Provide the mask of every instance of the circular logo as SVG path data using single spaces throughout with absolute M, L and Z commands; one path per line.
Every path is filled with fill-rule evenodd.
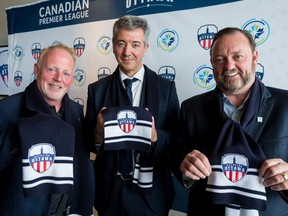
M 264 43 L 268 38 L 270 34 L 270 27 L 268 23 L 264 20 L 263 19 L 259 20 L 256 20 L 255 18 L 248 21 L 244 24 L 242 28 L 243 30 L 247 30 L 252 36 L 255 41 L 256 45 L 258 46 Z
M 78 68 L 75 70 L 75 74 L 74 83 L 75 85 L 81 87 L 83 86 L 86 80 L 86 75 L 84 71 Z
M 213 70 L 212 68 L 205 65 L 201 65 L 203 66 L 198 67 L 194 73 L 193 78 L 194 84 L 196 84 L 200 87 L 209 90 L 215 87 L 216 84 L 214 79 Z
M 108 55 L 111 52 L 112 48 L 112 42 L 111 37 L 104 35 L 102 36 L 101 36 L 97 42 L 97 50 L 102 54 Z
M 160 33 L 158 37 L 157 46 L 163 50 L 169 52 L 173 52 L 171 51 L 175 50 L 178 45 L 179 41 L 179 37 L 176 31 L 175 30 L 165 29 Z

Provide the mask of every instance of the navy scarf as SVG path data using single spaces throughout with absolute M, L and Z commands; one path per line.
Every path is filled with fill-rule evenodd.
M 241 118 L 240 123 L 236 123 L 225 114 L 223 107 L 223 95 L 219 89 L 215 90 L 220 106 L 220 112 L 224 121 L 224 124 L 221 131 L 212 153 L 208 156 L 212 167 L 212 174 L 208 177 L 208 181 L 206 191 L 207 195 L 213 204 L 218 204 L 227 206 L 231 205 L 235 208 L 265 210 L 266 206 L 266 193 L 262 178 L 259 177 L 258 170 L 265 159 L 264 153 L 260 147 L 245 131 L 251 122 L 257 121 L 257 114 L 263 98 L 264 86 L 257 78 L 253 85 L 249 98 L 246 103 L 246 107 Z
M 146 108 L 151 112 L 155 119 L 155 124 L 157 123 L 158 109 L 158 91 L 154 91 L 158 88 L 157 75 L 155 72 L 150 71 L 145 65 L 144 67 L 145 71 L 141 95 L 140 103 L 139 107 Z M 126 107 L 132 105 L 124 88 L 121 82 L 119 68 L 118 67 L 114 73 L 111 76 L 110 82 L 108 86 L 107 91 L 104 102 L 104 107 Z M 136 162 L 136 170 L 141 168 L 137 166 L 151 167 L 153 163 L 152 151 L 144 153 L 142 152 L 137 153 Z M 149 191 L 148 189 L 152 187 L 152 183 L 148 188 L 140 187 L 139 182 L 133 182 L 145 191 L 142 192 L 148 193 Z M 117 157 L 117 153 L 115 153 L 115 157 Z M 149 88 L 148 85 L 148 80 L 149 82 Z M 150 149 L 153 150 L 153 148 Z
M 90 174 L 89 166 L 90 162 L 88 150 L 85 147 L 84 138 L 82 132 L 81 118 L 83 120 L 84 116 L 81 115 L 79 110 L 77 111 L 73 101 L 70 100 L 67 94 L 64 96 L 63 100 L 65 111 L 63 120 L 59 119 L 53 112 L 42 96 L 37 86 L 36 81 L 33 81 L 25 90 L 25 108 L 22 112 L 19 127 L 21 137 L 23 146 L 22 152 L 22 156 L 27 159 L 29 146 L 38 143 L 54 143 L 58 146 L 56 150 L 56 156 L 68 156 L 68 160 L 63 159 L 62 162 L 70 164 L 73 163 L 73 175 L 64 177 L 68 182 L 65 186 L 60 188 L 55 185 L 40 185 L 41 189 L 36 187 L 25 189 L 25 193 L 30 196 L 39 193 L 39 189 L 41 190 L 45 187 L 45 191 L 40 191 L 41 194 L 48 193 L 65 193 L 69 192 L 69 198 L 68 205 L 71 205 L 70 214 L 72 213 L 84 215 L 92 215 L 92 199 L 90 179 L 89 172 Z M 43 128 L 39 125 L 33 122 L 40 120 L 43 124 Z M 28 182 L 26 180 L 25 184 L 32 183 L 32 181 Z M 73 179 L 73 186 L 69 183 Z M 72 154 L 73 160 L 70 159 Z M 29 164 L 24 163 L 25 166 Z

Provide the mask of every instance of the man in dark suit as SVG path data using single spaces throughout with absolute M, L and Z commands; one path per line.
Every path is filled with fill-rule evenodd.
M 181 106 L 180 116 L 182 153 L 178 165 L 182 173 L 178 176 L 181 182 L 190 189 L 188 205 L 188 215 L 209 215 L 212 211 L 214 215 L 233 216 L 251 215 L 270 216 L 274 215 L 281 216 L 288 215 L 287 195 L 288 183 L 288 156 L 287 152 L 288 146 L 288 100 L 288 91 L 265 86 L 255 75 L 258 57 L 255 42 L 249 32 L 236 28 L 226 28 L 219 31 L 215 36 L 210 52 L 211 62 L 215 80 L 217 84 L 216 88 L 209 92 L 198 95 L 184 101 Z
M 91 189 L 93 176 L 92 172 L 88 149 L 85 145 L 82 126 L 84 118 L 82 106 L 70 99 L 67 93 L 74 80 L 75 58 L 74 50 L 63 44 L 58 44 L 42 50 L 38 60 L 34 67 L 34 74 L 36 79 L 23 92 L 12 95 L 0 101 L 0 209 L 0 215 L 23 216 L 53 216 L 76 215 L 89 216 L 93 214 L 93 194 Z
M 119 215 L 124 216 L 139 216 L 143 215 L 154 216 L 158 215 L 167 216 L 173 202 L 174 192 L 171 173 L 169 169 L 169 157 L 171 144 L 175 144 L 174 139 L 179 116 L 179 103 L 176 91 L 175 83 L 159 76 L 142 63 L 142 59 L 148 48 L 148 40 L 150 31 L 147 21 L 142 18 L 134 16 L 124 16 L 114 23 L 113 30 L 113 51 L 118 62 L 118 66 L 112 75 L 97 81 L 89 85 L 88 90 L 87 110 L 86 117 L 88 128 L 90 131 L 90 143 L 96 146 L 96 152 L 97 154 L 94 166 L 95 170 L 95 181 L 96 192 L 95 207 L 100 216 Z M 106 150 L 103 133 L 104 129 L 103 123 L 105 120 L 101 111 L 103 107 L 108 109 L 111 107 L 132 107 L 136 107 L 147 108 L 153 115 L 152 119 L 151 146 L 147 152 L 141 152 L 142 163 L 150 165 L 150 173 L 146 173 L 146 177 L 153 177 L 150 185 L 146 187 L 135 186 L 135 166 L 138 160 L 139 155 L 135 149 L 125 150 L 126 149 L 110 151 Z M 137 78 L 132 84 L 132 99 L 131 102 L 126 91 L 128 87 L 124 86 L 125 79 L 133 79 Z M 120 169 L 124 160 L 129 158 L 132 159 L 128 164 L 129 170 L 125 175 Z M 136 140 L 133 146 L 137 146 Z

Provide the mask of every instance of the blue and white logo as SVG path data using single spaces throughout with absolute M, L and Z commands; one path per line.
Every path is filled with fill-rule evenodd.
M 193 80 L 194 84 L 196 84 L 201 88 L 207 89 L 208 90 L 213 89 L 216 85 L 216 83 L 214 79 L 213 70 L 212 68 L 205 65 L 201 65 L 201 66 L 197 68 L 195 72 L 194 71 Z
M 175 79 L 176 71 L 174 67 L 170 66 L 166 65 L 168 66 L 164 66 L 160 67 L 158 71 L 158 75 L 162 77 L 171 81 L 174 81 Z
M 82 87 L 86 81 L 86 74 L 84 70 L 77 68 L 75 71 L 74 84 L 77 86 Z
M 175 30 L 171 29 L 165 29 L 159 34 L 157 44 L 159 48 L 165 51 L 170 52 L 174 51 L 177 47 L 179 43 L 179 38 L 178 34 Z
M 41 52 L 41 44 L 39 43 L 33 43 L 31 47 L 31 51 L 32 57 L 36 60 L 38 60 L 39 57 Z
M 85 39 L 82 37 L 78 37 L 74 40 L 73 45 L 75 54 L 79 57 L 82 55 L 85 49 Z
M 111 74 L 111 70 L 107 67 L 101 67 L 100 69 L 99 67 L 98 74 L 98 80 L 99 80 L 106 77 L 107 76 Z
M 229 181 L 234 182 L 236 182 L 242 179 L 246 174 L 249 167 L 249 163 L 247 158 L 243 155 L 230 153 L 231 154 L 224 154 L 226 155 L 222 156 L 221 163 L 222 171 L 223 173 Z
M 200 45 L 200 46 L 206 50 L 210 49 L 211 46 L 215 35 L 218 31 L 218 30 L 217 26 L 210 24 L 206 25 L 204 25 L 199 28 L 197 34 L 197 38 Z
M 123 111 L 119 111 L 117 115 L 117 121 L 118 125 L 122 131 L 126 133 L 130 133 L 134 128 L 136 124 L 137 120 L 137 115 L 134 111 L 130 110 L 121 110 Z
M 246 22 L 242 27 L 243 30 L 247 30 L 252 36 L 257 46 L 258 46 L 264 43 L 268 38 L 270 34 L 270 28 L 269 23 L 262 19 L 260 20 L 256 20 L 255 18 Z
M 111 37 L 106 35 L 102 35 L 97 42 L 97 48 L 98 52 L 102 54 L 107 55 L 111 52 L 112 48 L 112 41 Z
M 53 164 L 55 159 L 56 154 L 55 147 L 52 145 L 48 143 L 42 143 L 34 145 L 29 149 L 28 154 L 28 158 L 30 166 L 37 172 L 39 173 L 43 173 L 47 171 Z

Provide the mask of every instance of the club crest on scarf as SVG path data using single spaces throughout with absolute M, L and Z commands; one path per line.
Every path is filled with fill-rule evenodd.
M 246 174 L 249 166 L 248 160 L 244 155 L 229 153 L 231 154 L 224 154 L 226 155 L 222 156 L 221 163 L 222 171 L 225 176 L 232 182 L 236 182 L 242 179 Z
M 126 133 L 130 133 L 134 128 L 136 124 L 137 119 L 137 115 L 134 111 L 130 110 L 121 110 L 123 111 L 119 111 L 117 115 L 117 121 L 118 125 L 122 131 Z
M 39 173 L 43 173 L 45 172 L 53 165 L 56 154 L 55 147 L 48 143 L 39 143 L 41 144 L 36 144 L 31 147 L 28 152 L 28 157 L 29 163 L 32 168 Z

